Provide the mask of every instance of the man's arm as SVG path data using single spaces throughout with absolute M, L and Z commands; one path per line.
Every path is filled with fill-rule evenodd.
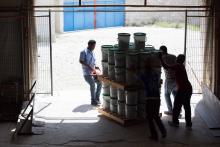
M 81 60 L 79 62 L 84 65 L 88 67 L 90 70 L 94 70 L 92 67 L 85 62 Z
M 85 57 L 86 58 L 85 52 L 81 52 L 80 55 L 80 57 L 79 62 L 85 66 L 88 67 L 93 73 L 94 70 L 90 65 L 85 62 L 86 61 Z
M 174 67 L 165 63 L 162 57 L 162 55 L 163 54 L 159 53 L 159 57 L 162 65 L 165 69 L 172 68 Z

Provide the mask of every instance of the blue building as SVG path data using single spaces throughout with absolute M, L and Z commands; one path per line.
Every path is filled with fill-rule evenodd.
M 125 8 L 123 7 L 107 7 L 109 8 L 101 7 L 90 7 L 92 8 L 86 7 L 87 8 L 80 7 L 82 8 L 79 7 L 75 8 L 64 8 L 64 31 L 68 31 L 81 30 L 88 29 L 103 28 L 107 27 L 124 26 L 125 24 L 125 12 L 123 12 Z M 124 4 L 126 0 L 83 0 L 81 5 L 108 4 L 112 5 L 117 4 Z M 78 0 L 64 0 L 64 5 L 78 5 Z M 120 11 L 122 12 L 103 12 L 106 11 L 110 11 Z

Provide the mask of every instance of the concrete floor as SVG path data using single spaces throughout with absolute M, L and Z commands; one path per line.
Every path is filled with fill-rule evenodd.
M 182 53 L 183 49 L 184 31 L 183 29 L 162 28 L 148 27 L 131 27 L 121 28 L 98 29 L 94 31 L 88 30 L 62 34 L 58 36 L 57 42 L 53 44 L 54 48 L 53 52 L 54 66 L 54 72 L 55 94 L 53 97 L 43 96 L 38 96 L 35 102 L 35 123 L 39 123 L 44 124 L 43 127 L 33 127 L 33 132 L 38 133 L 42 133 L 42 135 L 24 136 L 18 136 L 12 138 L 12 131 L 15 127 L 15 123 L 0 123 L 0 147 L 5 147 L 10 146 L 14 147 L 45 146 L 78 146 L 96 147 L 124 146 L 128 147 L 132 146 L 136 147 L 153 146 L 172 146 L 176 147 L 181 146 L 220 146 L 220 142 L 219 138 L 215 138 L 200 117 L 198 113 L 194 111 L 197 103 L 201 98 L 201 96 L 193 96 L 191 103 L 192 103 L 193 121 L 193 130 L 191 131 L 185 129 L 184 119 L 180 120 L 181 124 L 178 129 L 168 126 L 167 121 L 171 119 L 169 116 L 163 115 L 162 119 L 168 131 L 168 135 L 166 139 L 160 139 L 157 143 L 148 139 L 149 134 L 146 122 L 145 123 L 125 128 L 105 118 L 100 117 L 95 107 L 90 106 L 88 85 L 84 81 L 81 74 L 81 67 L 78 61 L 79 51 L 86 47 L 87 41 L 89 39 L 97 39 L 97 48 L 96 52 L 98 61 L 101 61 L 101 57 L 100 46 L 103 44 L 113 44 L 117 43 L 117 32 L 128 32 L 132 33 L 140 31 L 147 32 L 148 39 L 147 44 L 153 44 L 157 49 L 160 45 L 164 44 L 168 46 L 170 52 L 177 54 Z M 161 102 L 161 112 L 167 109 L 164 101 L 164 97 L 162 95 Z
M 197 101 L 202 97 L 198 96 L 194 96 L 192 99 L 193 125 L 193 130 L 187 130 L 185 127 L 184 119 L 179 120 L 181 123 L 179 128 L 173 128 L 167 125 L 167 121 L 171 119 L 169 116 L 163 115 L 162 119 L 168 131 L 168 135 L 166 139 L 160 139 L 157 143 L 148 139 L 149 134 L 146 122 L 144 123 L 128 127 L 123 127 L 99 115 L 96 108 L 89 105 L 89 92 L 81 89 L 70 91 L 63 91 L 53 97 L 38 97 L 35 101 L 35 123 L 40 124 L 38 123 L 44 124 L 43 127 L 33 127 L 33 132 L 38 133 L 42 133 L 42 135 L 24 136 L 17 136 L 12 139 L 12 131 L 15 127 L 15 123 L 1 123 L 0 126 L 1 133 L 0 134 L 0 147 L 12 146 L 12 147 L 47 146 L 76 146 L 99 147 L 122 146 L 131 147 L 129 146 L 139 147 L 151 145 L 152 146 L 192 146 L 220 146 L 220 139 L 213 137 L 211 132 L 204 123 L 196 111 L 194 111 Z M 166 108 L 162 97 L 161 111 L 164 111 Z

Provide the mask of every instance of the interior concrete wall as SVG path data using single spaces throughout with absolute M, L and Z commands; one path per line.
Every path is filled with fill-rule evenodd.
M 55 18 L 56 16 L 55 20 L 55 24 L 56 26 L 55 27 L 56 33 L 63 33 L 64 31 L 64 13 L 62 12 L 55 12 Z M 64 4 L 64 0 L 56 0 L 56 3 L 54 4 L 59 5 L 63 5 Z M 62 8 L 58 8 L 55 10 L 61 11 L 64 9 Z
M 37 35 L 39 41 L 49 41 L 46 39 L 50 39 L 47 37 L 49 37 L 49 33 L 48 29 L 49 27 L 49 21 L 48 21 L 45 19 L 46 22 L 42 22 L 42 19 L 36 19 L 37 26 L 37 30 L 39 31 L 39 33 L 38 33 L 37 32 L 38 37 Z M 56 17 L 55 13 L 52 12 L 51 15 L 51 27 L 52 41 L 55 41 L 56 39 L 56 26 L 57 22 L 56 21 Z M 34 5 L 38 6 L 47 5 L 55 5 L 60 1 L 58 0 L 35 0 L 34 3 L 35 1 Z M 49 15 L 49 9 L 45 9 L 45 12 L 35 12 L 35 14 L 36 16 Z M 45 27 L 45 23 L 46 25 L 47 23 L 48 27 Z M 43 36 L 39 35 L 40 34 L 43 34 Z M 40 33 L 40 32 L 43 32 L 44 32 L 44 33 Z M 45 33 L 46 32 L 48 33 L 45 34 Z
M 22 2 L 22 0 L 1 0 L 0 3 L 0 7 L 14 7 L 21 6 Z
M 220 66 L 219 68 L 220 62 L 220 57 L 219 59 L 220 55 L 220 7 L 217 7 L 220 5 L 220 1 L 218 0 L 213 1 L 215 2 L 214 7 L 215 5 L 215 12 L 216 10 L 215 15 L 215 47 L 217 52 L 215 53 L 217 53 L 216 56 L 217 63 L 216 66 L 217 64 L 216 69 L 217 67 L 216 74 L 217 78 L 216 80 L 217 84 L 215 85 L 217 85 L 215 90 L 216 92 L 216 94 L 220 100 Z
M 15 79 L 15 80 L 20 79 L 18 80 L 22 79 L 22 39 L 21 35 L 22 29 L 21 24 L 21 20 L 16 20 L 13 18 L 8 19 L 4 19 L 4 17 L 11 16 L 19 16 L 21 12 L 2 12 L 4 11 L 0 12 L 0 18 L 1 28 L 2 30 L 0 36 L 0 47 L 1 45 L 0 52 L 0 82 L 7 82 L 7 81 Z M 19 7 L 23 4 L 22 3 L 23 0 L 9 0 L 5 1 L 1 0 L 0 3 L 0 9 L 2 9 L 1 7 Z M 8 32 L 12 32 L 14 34 L 9 34 Z

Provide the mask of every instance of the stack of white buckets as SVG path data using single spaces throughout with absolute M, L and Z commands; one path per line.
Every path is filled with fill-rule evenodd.
M 145 66 L 147 64 L 160 73 L 161 73 L 161 65 L 160 61 L 158 57 L 158 51 L 156 51 L 152 45 L 145 46 L 146 37 L 146 33 L 134 33 L 134 39 L 135 43 L 130 43 L 130 33 L 118 33 L 118 44 L 114 45 L 115 46 L 109 45 L 102 45 L 102 61 L 103 75 L 107 77 L 111 80 L 133 87 L 132 89 L 125 91 L 112 86 L 105 83 L 103 83 L 103 108 L 108 110 L 119 115 L 128 119 L 136 119 L 137 117 L 144 118 L 146 117 L 145 107 L 146 99 L 143 87 L 142 85 L 140 89 L 141 82 L 137 80 L 136 73 L 130 69 L 138 69 L 138 73 L 142 73 Z

